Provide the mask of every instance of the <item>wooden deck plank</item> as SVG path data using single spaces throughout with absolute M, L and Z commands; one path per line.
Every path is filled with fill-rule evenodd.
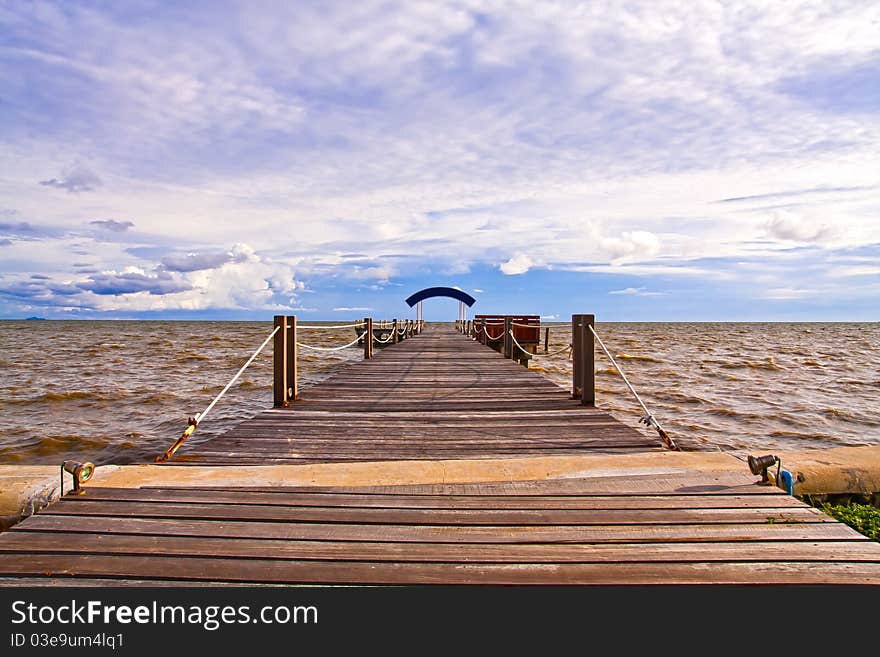
M 56 531 L 71 535 L 92 533 L 115 534 L 199 536 L 294 540 L 429 543 L 494 543 L 507 544 L 530 543 L 613 543 L 783 541 L 847 540 L 864 541 L 870 540 L 841 523 L 682 524 L 590 525 L 514 526 L 350 524 L 338 523 L 274 522 L 269 521 L 163 518 L 126 518 L 115 516 L 58 516 L 39 514 L 24 521 L 8 532 Z
M 66 498 L 64 502 L 77 503 L 96 501 L 177 502 L 216 504 L 341 507 L 444 509 L 639 509 L 712 508 L 774 508 L 803 507 L 802 503 L 792 497 L 783 495 L 715 495 L 693 496 L 677 495 L 657 496 L 643 495 L 621 496 L 495 496 L 491 495 L 471 496 L 441 495 L 425 496 L 382 494 L 365 495 L 342 492 L 327 494 L 306 492 L 221 490 L 213 491 L 198 489 L 130 489 L 90 487 L 80 496 Z
M 555 563 L 503 564 L 425 563 L 388 563 L 345 561 L 298 561 L 258 559 L 194 558 L 175 556 L 67 555 L 62 560 L 58 554 L 29 554 L 4 557 L 3 569 L 5 573 L 26 576 L 107 577 L 273 583 L 312 583 L 345 584 L 356 581 L 368 584 L 525 584 L 661 584 L 706 583 L 751 584 L 755 582 L 792 584 L 833 582 L 855 584 L 880 584 L 880 564 L 842 561 L 822 564 L 821 569 L 811 562 L 763 562 L 621 563 L 579 564 Z
M 812 523 L 833 522 L 831 518 L 809 507 L 768 508 L 580 509 L 436 509 L 339 507 L 287 507 L 263 505 L 219 504 L 199 504 L 168 502 L 71 502 L 63 499 L 47 510 L 47 514 L 73 516 L 79 515 L 96 516 L 178 518 L 330 523 L 356 524 L 471 525 L 573 525 L 654 524 Z
M 58 532 L 19 532 L 0 542 L 0 554 L 7 558 L 14 554 L 73 554 L 86 553 L 98 555 L 172 555 L 186 557 L 220 557 L 224 558 L 335 561 L 483 563 L 541 563 L 692 562 L 797 561 L 824 562 L 845 561 L 880 563 L 880 544 L 838 540 L 826 541 L 698 543 L 632 543 L 610 544 L 573 543 L 561 544 L 478 544 L 361 542 L 239 539 L 235 538 L 166 536 L 158 535 L 80 534 L 75 542 Z

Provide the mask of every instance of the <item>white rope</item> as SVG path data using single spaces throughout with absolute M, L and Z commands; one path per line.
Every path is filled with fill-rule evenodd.
M 486 335 L 489 340 L 498 340 L 502 338 L 503 336 L 503 329 L 501 334 L 497 336 L 492 336 L 484 326 L 484 330 Z
M 527 354 L 532 357 L 543 358 L 548 358 L 559 354 L 572 349 L 574 345 L 570 344 L 556 351 L 546 354 L 542 354 L 532 353 L 523 348 L 520 344 L 516 339 L 512 331 L 510 331 L 510 335 L 513 341 L 516 345 L 522 352 Z
M 200 425 L 210 411 L 219 400 L 235 382 L 245 370 L 255 359 L 279 330 L 282 326 L 277 326 L 242 367 L 238 371 L 235 375 L 223 389 L 214 399 L 202 413 L 194 416 Z
M 309 326 L 298 324 L 297 327 L 298 330 L 321 330 L 340 329 L 356 327 L 361 327 L 365 325 L 362 321 L 358 323 L 348 324 L 344 325 L 324 326 L 321 325 Z
M 376 338 L 374 335 L 374 340 L 376 343 L 383 344 L 391 342 L 393 338 L 393 334 L 389 334 L 386 339 L 382 339 Z
M 603 342 L 594 329 L 591 324 L 586 324 L 598 342 L 604 352 L 620 375 L 626 385 L 646 414 L 640 421 L 648 426 L 654 427 L 658 432 L 666 445 L 671 449 L 677 449 L 674 443 L 659 423 L 650 412 L 638 394 L 628 380 L 625 374 L 606 347 Z
M 357 336 L 352 342 L 341 346 L 333 347 L 322 347 L 304 344 L 299 342 L 295 343 L 300 347 L 317 351 L 328 352 L 338 351 L 352 346 L 356 344 L 361 338 L 361 336 Z
M 511 322 L 511 326 L 521 327 L 525 328 L 540 329 L 542 325 L 538 324 L 522 324 Z

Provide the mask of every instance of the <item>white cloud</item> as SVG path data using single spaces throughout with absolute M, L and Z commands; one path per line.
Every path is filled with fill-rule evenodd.
M 516 253 L 508 260 L 499 265 L 499 269 L 506 275 L 514 275 L 526 273 L 534 264 L 533 260 L 526 254 L 522 253 Z
M 629 287 L 619 290 L 608 291 L 608 294 L 613 295 L 641 296 L 645 297 L 650 296 L 664 296 L 668 293 L 663 292 L 649 291 L 643 287 Z
M 803 242 L 820 242 L 835 236 L 837 232 L 831 224 L 808 216 L 800 215 L 789 212 L 777 212 L 766 224 L 767 232 L 773 237 L 784 240 Z
M 660 240 L 656 235 L 648 231 L 631 231 L 623 233 L 619 238 L 606 238 L 602 240 L 601 245 L 611 262 L 615 264 L 627 261 L 640 261 L 649 260 L 660 251 Z
M 354 312 L 371 311 L 375 309 L 369 307 L 336 307 L 332 309 L 335 312 Z
M 759 294 L 763 298 L 773 300 L 796 300 L 811 297 L 817 295 L 817 290 L 813 289 L 784 287 L 772 288 L 763 291 Z
M 844 266 L 836 267 L 830 270 L 829 275 L 836 278 L 843 277 L 880 276 L 880 266 L 862 265 L 864 266 Z

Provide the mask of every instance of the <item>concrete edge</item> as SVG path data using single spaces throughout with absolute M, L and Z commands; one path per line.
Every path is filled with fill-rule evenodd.
M 44 508 L 59 498 L 60 490 L 60 466 L 10 466 L 0 466 L 0 532 L 4 531 L 24 518 Z M 72 478 L 68 473 L 65 480 L 65 491 L 68 486 L 72 487 Z

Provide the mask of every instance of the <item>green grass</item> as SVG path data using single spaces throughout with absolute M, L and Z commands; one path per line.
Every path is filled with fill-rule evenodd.
M 846 524 L 873 540 L 880 542 L 880 510 L 872 505 L 852 503 L 847 505 L 823 505 L 820 510 Z

